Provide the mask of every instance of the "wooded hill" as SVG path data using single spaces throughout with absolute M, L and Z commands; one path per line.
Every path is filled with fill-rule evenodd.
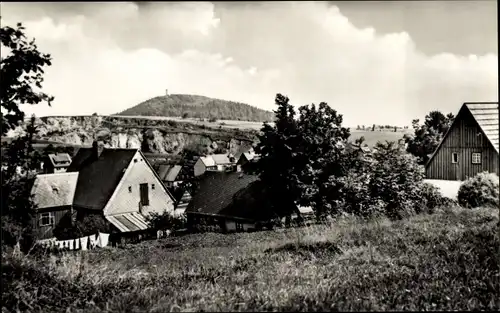
M 272 121 L 274 117 L 273 112 L 267 111 L 242 103 L 211 98 L 197 95 L 176 94 L 154 97 L 126 110 L 116 115 L 142 116 L 158 116 L 181 117 L 198 118 L 224 120 L 230 120 L 253 121 L 257 122 Z

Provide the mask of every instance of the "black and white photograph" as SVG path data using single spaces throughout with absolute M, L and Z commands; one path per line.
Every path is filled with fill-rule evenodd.
M 437 0 L 433 1 L 112 1 L 0 2 L 1 195 L 2 313 L 174 312 L 500 311 L 500 245 L 498 8 L 495 0 Z

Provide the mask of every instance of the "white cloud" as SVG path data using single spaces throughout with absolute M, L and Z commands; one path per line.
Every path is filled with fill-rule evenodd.
M 36 38 L 40 50 L 53 56 L 53 66 L 46 70 L 44 89 L 57 97 L 51 109 L 43 105 L 26 108 L 40 115 L 115 113 L 149 98 L 163 94 L 167 87 L 170 93 L 192 93 L 246 102 L 271 111 L 275 94 L 279 92 L 288 95 L 294 104 L 327 102 L 345 116 L 345 122 L 351 125 L 378 123 L 405 124 L 433 109 L 455 112 L 463 101 L 494 101 L 498 99 L 498 59 L 497 54 L 462 56 L 444 53 L 430 57 L 420 52 L 408 33 L 403 32 L 381 35 L 374 28 L 358 29 L 335 7 L 329 7 L 324 3 L 257 3 L 243 6 L 231 5 L 214 7 L 212 3 L 157 3 L 138 6 L 132 3 L 82 4 L 79 10 L 50 4 L 29 4 L 38 7 L 22 10 L 27 6 L 20 3 L 2 3 L 3 19 L 12 24 L 23 20 L 29 36 Z

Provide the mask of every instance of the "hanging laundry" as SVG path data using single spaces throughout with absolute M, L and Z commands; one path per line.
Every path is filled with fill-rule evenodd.
M 58 241 L 56 242 L 58 249 L 63 249 L 64 247 L 64 241 Z
M 92 249 L 94 249 L 96 247 L 98 238 L 97 237 L 96 235 L 91 235 L 90 237 L 89 235 L 90 247 Z
M 167 230 L 166 229 L 165 234 L 166 237 L 170 236 L 171 232 L 171 230 Z
M 80 238 L 81 246 L 81 250 L 87 250 L 88 244 L 88 237 L 82 237 Z
M 98 238 L 97 246 L 101 248 L 106 247 L 108 245 L 109 239 L 109 234 L 103 233 L 99 233 Z
M 157 233 L 157 239 L 158 239 L 162 238 L 163 234 L 163 231 L 162 230 L 158 230 Z
M 75 239 L 75 250 L 79 250 L 80 248 L 79 246 L 80 242 L 80 238 L 76 238 L 78 239 Z
M 74 248 L 74 240 L 70 240 L 69 243 L 69 250 L 73 250 Z

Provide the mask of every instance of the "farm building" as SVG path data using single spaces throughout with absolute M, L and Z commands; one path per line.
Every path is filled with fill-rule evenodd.
M 74 199 L 73 206 L 78 212 L 79 217 L 91 214 L 101 215 L 116 228 L 115 230 L 121 234 L 144 232 L 149 227 L 146 218 L 147 214 L 154 212 L 161 214 L 165 211 L 174 212 L 174 199 L 163 184 L 158 176 L 139 149 L 105 149 L 94 143 L 93 148 L 80 148 L 67 172 L 79 172 L 79 176 Z
M 473 103 L 464 103 L 458 113 L 452 124 L 435 151 L 430 158 L 426 165 L 426 173 L 427 179 L 444 180 L 451 180 L 462 181 L 479 173 L 484 171 L 499 174 L 499 115 L 498 102 L 489 102 L 481 103 L 475 102 Z
M 54 227 L 59 223 L 61 219 L 65 214 L 73 212 L 73 201 L 76 189 L 79 173 L 54 173 L 50 174 L 43 174 L 37 175 L 33 184 L 31 192 L 33 196 L 33 202 L 37 205 L 35 218 L 33 220 L 33 227 L 36 239 L 46 239 L 54 237 L 53 232 Z
M 186 210 L 188 221 L 188 226 L 191 230 L 232 231 L 245 231 L 257 229 L 261 222 L 265 222 L 274 217 L 265 207 L 260 201 L 259 197 L 254 196 L 262 189 L 254 183 L 258 181 L 257 176 L 245 174 L 242 172 L 209 172 L 201 180 Z
M 212 154 L 214 155 L 203 156 L 198 159 L 194 166 L 194 176 L 199 176 L 203 174 L 208 171 L 212 172 L 214 171 L 219 172 L 223 172 L 231 169 L 235 166 L 235 162 L 234 158 L 228 155 L 224 154 Z
M 47 174 L 50 173 L 57 173 L 66 172 L 67 168 L 68 168 L 72 161 L 70 155 L 67 153 L 58 153 L 54 154 L 49 154 L 42 163 L 43 168 L 43 172 Z
M 242 167 L 249 163 L 250 162 L 256 162 L 260 157 L 260 155 L 255 153 L 253 150 L 250 150 L 250 151 L 242 153 L 238 159 L 237 164 L 238 165 Z

